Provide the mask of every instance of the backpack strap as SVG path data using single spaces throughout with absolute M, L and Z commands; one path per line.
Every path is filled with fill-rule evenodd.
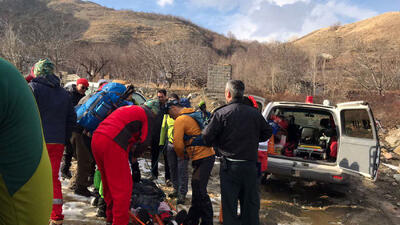
M 190 135 L 184 134 L 183 140 L 186 141 L 192 140 L 191 144 L 186 146 L 206 146 L 204 142 L 201 134 L 197 135 Z M 200 112 L 195 112 L 191 113 L 186 113 L 182 114 L 185 115 L 189 116 L 195 120 L 199 126 L 202 131 L 204 129 L 204 125 L 202 121 L 199 120 L 202 119 L 202 118 L 200 114 L 197 114 Z

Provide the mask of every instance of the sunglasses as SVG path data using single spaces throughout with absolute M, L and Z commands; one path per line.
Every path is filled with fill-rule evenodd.
M 87 90 L 89 88 L 85 86 L 80 87 L 84 90 Z

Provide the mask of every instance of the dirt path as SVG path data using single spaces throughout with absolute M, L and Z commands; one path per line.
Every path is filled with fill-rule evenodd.
M 393 171 L 385 166 L 381 165 L 379 179 L 374 183 L 355 178 L 351 184 L 346 186 L 342 186 L 312 182 L 296 181 L 277 179 L 272 178 L 268 180 L 267 184 L 260 185 L 261 199 L 261 208 L 260 212 L 261 224 L 270 225 L 282 225 L 286 224 L 297 225 L 330 225 L 334 224 L 363 225 L 371 224 L 390 225 L 400 224 L 400 194 L 399 185 L 393 178 Z M 104 220 L 95 217 L 95 208 L 90 205 L 90 199 L 74 195 L 67 187 L 68 182 L 63 180 L 65 225 L 84 225 L 105 224 Z M 220 201 L 219 176 L 218 177 L 219 163 L 216 163 L 212 173 L 208 188 L 213 203 L 214 211 L 215 224 L 218 224 Z M 172 187 L 165 187 L 163 168 L 162 164 L 160 170 L 161 172 L 160 177 L 157 181 L 162 188 L 167 194 L 172 192 Z M 140 163 L 143 177 L 149 177 L 150 174 L 148 160 L 141 160 Z M 177 209 L 188 209 L 190 204 L 191 192 L 189 189 L 188 198 L 185 205 L 178 205 Z M 170 203 L 175 204 L 173 200 Z

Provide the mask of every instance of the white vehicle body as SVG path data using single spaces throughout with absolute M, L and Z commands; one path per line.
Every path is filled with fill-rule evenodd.
M 347 183 L 350 175 L 359 175 L 374 180 L 376 179 L 379 165 L 380 148 L 378 135 L 372 112 L 368 104 L 360 101 L 337 104 L 336 106 L 328 106 L 316 104 L 311 104 L 291 102 L 272 102 L 267 105 L 263 112 L 264 118 L 268 119 L 274 109 L 280 108 L 290 110 L 311 110 L 324 112 L 332 114 L 336 127 L 338 147 L 336 161 L 332 162 L 321 160 L 306 160 L 299 157 L 289 157 L 282 155 L 268 154 L 268 167 L 266 172 L 282 176 L 313 180 L 334 183 Z M 259 146 L 259 151 L 267 151 L 268 147 L 268 142 L 262 142 Z M 360 129 L 364 134 L 357 133 Z M 363 115 L 358 117 L 356 115 Z

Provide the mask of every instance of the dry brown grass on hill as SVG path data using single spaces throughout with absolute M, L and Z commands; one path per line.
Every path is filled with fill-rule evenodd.
M 392 43 L 393 47 L 399 48 L 400 44 L 400 12 L 390 12 L 378 16 L 357 22 L 341 26 L 337 26 L 336 29 L 326 28 L 315 31 L 297 40 L 293 41 L 294 44 L 305 49 L 311 49 L 315 48 L 324 49 L 324 50 L 334 43 L 339 42 L 342 44 L 340 51 L 345 52 L 352 44 L 353 40 L 360 40 L 364 42 L 369 42 L 378 41 Z
M 60 12 L 73 14 L 76 18 L 88 21 L 90 25 L 88 29 L 83 35 L 81 39 L 85 41 L 121 44 L 126 44 L 133 40 L 139 40 L 149 44 L 157 44 L 170 41 L 183 40 L 190 40 L 194 42 L 207 43 L 211 46 L 213 39 L 224 39 L 224 37 L 206 29 L 200 27 L 187 20 L 173 16 L 151 13 L 135 12 L 127 10 L 115 10 L 107 8 L 91 2 L 85 2 L 78 0 L 53 0 L 47 5 L 51 8 Z

